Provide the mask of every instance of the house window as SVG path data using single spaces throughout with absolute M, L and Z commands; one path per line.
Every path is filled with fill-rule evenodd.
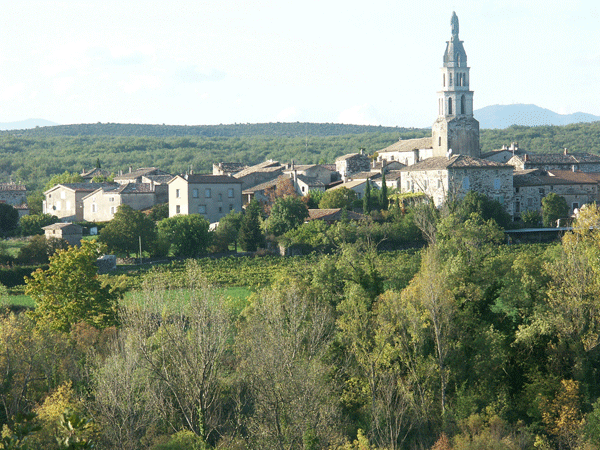
M 468 176 L 465 176 L 462 181 L 462 186 L 463 190 L 469 190 L 470 188 L 470 181 Z
M 206 188 L 205 191 L 205 198 L 211 198 L 211 190 L 210 188 Z
M 70 210 L 71 208 L 71 203 L 70 201 L 66 201 L 66 210 Z
M 579 204 L 578 202 L 574 202 L 573 204 L 572 202 L 572 210 L 574 213 L 576 209 L 579 209 Z
M 437 181 L 437 188 L 440 189 L 442 188 L 442 181 L 443 180 L 439 179 Z
M 91 206 L 92 213 L 96 213 L 97 211 L 97 206 L 94 202 Z
M 109 197 L 109 202 L 114 202 L 114 197 Z
M 235 189 L 231 188 L 229 189 L 228 190 L 228 198 L 233 198 L 234 196 L 234 190 Z
M 198 198 L 199 194 L 198 193 L 198 189 L 193 189 L 192 194 L 193 194 L 193 198 Z
M 198 208 L 198 213 L 201 214 L 206 214 L 206 205 L 199 205 Z
M 59 211 L 61 210 L 61 202 L 60 200 L 56 202 L 56 210 Z
M 175 197 L 177 198 L 181 198 L 180 193 L 180 189 L 176 189 L 175 192 Z
M 495 190 L 499 190 L 501 187 L 501 180 L 499 178 L 495 178 L 494 181 L 494 188 Z
M 520 203 L 521 202 L 517 201 L 515 203 L 515 213 L 519 213 L 520 211 Z
M 113 206 L 110 207 L 110 212 L 111 214 L 115 214 L 115 207 Z
M 543 188 L 539 188 L 539 194 L 543 196 L 545 195 L 545 189 Z
M 220 213 L 222 213 L 222 208 L 223 207 L 219 206 L 218 211 Z
M 61 199 L 65 199 L 66 197 L 66 193 L 63 191 L 61 191 L 60 197 Z
M 176 214 L 180 214 L 181 210 L 181 209 L 180 205 L 176 205 Z
M 233 204 L 229 204 L 229 211 L 233 211 L 234 210 L 234 206 Z

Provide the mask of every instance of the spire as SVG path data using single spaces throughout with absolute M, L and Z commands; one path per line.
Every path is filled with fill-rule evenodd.
M 463 42 L 459 40 L 459 19 L 454 11 L 451 18 L 451 39 L 447 43 L 446 51 L 444 55 L 444 67 L 466 67 L 467 63 L 467 57 L 463 46 Z
M 455 36 L 458 40 L 459 28 L 459 23 L 458 18 L 455 12 L 453 11 L 451 22 L 452 37 L 455 38 Z

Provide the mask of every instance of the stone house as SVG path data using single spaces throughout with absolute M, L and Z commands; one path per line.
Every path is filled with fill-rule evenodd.
M 344 155 L 337 158 L 335 162 L 336 166 L 336 171 L 341 175 L 341 179 L 345 181 L 349 177 L 354 173 L 370 171 L 371 164 L 371 160 L 368 155 L 364 154 L 364 151 L 361 149 L 360 153 L 353 153 Z
M 83 230 L 81 226 L 72 223 L 66 222 L 60 222 L 53 224 L 49 225 L 42 228 L 44 230 L 46 239 L 56 238 L 59 239 L 63 239 L 68 242 L 69 245 L 74 246 L 79 245 L 81 241 Z
M 27 190 L 25 185 L 13 183 L 0 183 L 0 203 L 6 203 L 13 206 L 19 206 L 27 204 Z
M 110 186 L 103 186 L 83 197 L 83 219 L 90 222 L 102 222 L 112 220 L 120 205 L 127 205 L 136 210 L 142 210 L 150 208 L 157 204 L 168 202 L 168 185 L 156 184 L 152 183 L 132 183 Z
M 242 212 L 242 181 L 231 176 L 217 175 L 185 174 L 176 176 L 168 183 L 169 217 L 178 215 L 199 214 L 206 218 L 210 223 L 215 223 L 231 211 Z
M 520 171 L 528 169 L 541 169 L 546 171 L 555 170 L 571 171 L 592 172 L 600 172 L 600 156 L 586 153 L 578 154 L 570 154 L 566 148 L 563 153 L 557 154 L 529 154 L 515 155 L 508 160 L 507 164 L 513 165 L 516 169 Z
M 114 183 L 87 183 L 76 183 L 58 184 L 44 192 L 45 198 L 43 202 L 43 213 L 51 214 L 59 218 L 63 222 L 80 221 L 84 220 L 83 202 L 83 198 L 92 192 L 103 187 L 113 187 L 118 186 Z
M 270 160 L 247 168 L 234 174 L 233 177 L 242 182 L 242 189 L 244 190 L 260 184 L 274 179 L 281 175 L 283 172 L 284 167 L 276 161 Z
M 424 138 L 401 140 L 377 152 L 378 154 L 377 161 L 386 161 L 388 164 L 392 162 L 399 162 L 404 165 L 413 165 L 423 160 L 433 156 L 432 141 L 432 137 L 424 137 Z
M 331 188 L 331 190 L 338 189 L 344 187 L 353 191 L 356 192 L 358 200 L 363 198 L 366 186 L 366 178 L 363 179 L 358 179 L 345 182 L 335 186 Z
M 523 212 L 530 210 L 540 211 L 543 198 L 552 192 L 566 199 L 569 208 L 569 215 L 573 215 L 583 204 L 597 202 L 599 198 L 598 182 L 600 178 L 600 174 L 557 170 L 547 171 L 539 169 L 530 169 L 515 172 L 513 177 L 514 193 L 514 217 L 517 221 Z
M 231 176 L 247 168 L 248 166 L 242 163 L 232 162 L 228 163 L 224 162 L 221 162 L 217 164 L 213 164 L 213 175 L 224 175 Z
M 518 143 L 513 142 L 508 148 L 505 144 L 501 149 L 497 150 L 493 150 L 485 153 L 481 155 L 481 158 L 491 161 L 503 163 L 507 163 L 512 157 L 517 156 L 522 156 L 526 154 L 523 150 L 519 148 Z
M 168 183 L 173 177 L 172 175 L 155 167 L 145 168 L 138 168 L 134 172 L 130 166 L 129 172 L 124 174 L 122 173 L 114 177 L 114 182 L 119 184 L 136 183 L 153 183 L 159 185 Z
M 325 165 L 317 164 L 305 165 L 292 163 L 283 169 L 283 173 L 292 178 L 296 175 L 305 177 L 307 179 L 316 179 L 320 185 L 325 186 L 340 179 L 340 174 L 334 169 Z
M 462 198 L 471 190 L 484 194 L 491 198 L 500 202 L 511 215 L 513 211 L 513 166 L 489 161 L 464 155 L 454 155 L 449 158 L 443 157 L 433 157 L 401 170 L 401 192 L 421 192 L 432 198 L 435 205 L 440 207 L 448 197 L 455 198 Z

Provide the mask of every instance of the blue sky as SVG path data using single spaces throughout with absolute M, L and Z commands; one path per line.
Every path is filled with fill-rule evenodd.
M 245 2 L 225 0 L 203 1 L 57 0 L 0 2 L 0 123 L 41 117 L 61 124 L 105 122 L 179 124 L 210 124 L 309 121 L 421 127 L 430 126 L 435 118 L 443 52 L 450 35 L 450 16 L 455 10 L 460 20 L 460 36 L 467 52 L 476 109 L 493 104 L 532 103 L 564 114 L 582 111 L 600 116 L 600 3 L 596 1 L 487 1 L 368 1 L 290 0 Z

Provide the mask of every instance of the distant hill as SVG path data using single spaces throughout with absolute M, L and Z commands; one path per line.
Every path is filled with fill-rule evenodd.
M 235 137 L 263 136 L 272 137 L 337 136 L 377 132 L 401 132 L 420 131 L 419 129 L 409 128 L 374 126 L 352 125 L 328 123 L 305 123 L 298 122 L 294 123 L 233 124 L 229 125 L 207 125 L 189 126 L 104 123 L 49 126 L 16 130 L 10 133 L 26 136 L 48 137 L 53 136 L 111 136 L 134 137 L 185 137 L 194 136 L 211 138 L 216 137 L 230 138 Z
M 548 125 L 561 126 L 576 123 L 586 123 L 600 121 L 600 116 L 596 116 L 589 114 L 580 112 L 566 115 L 562 115 L 546 109 L 530 104 L 514 104 L 510 105 L 494 105 L 485 107 L 474 111 L 475 118 L 478 120 L 482 129 L 504 129 L 513 125 L 524 126 L 544 126 Z
M 42 119 L 28 119 L 22 121 L 12 122 L 0 123 L 0 130 L 4 131 L 9 130 L 15 130 L 30 129 L 38 127 L 54 126 L 59 124 L 53 122 Z

